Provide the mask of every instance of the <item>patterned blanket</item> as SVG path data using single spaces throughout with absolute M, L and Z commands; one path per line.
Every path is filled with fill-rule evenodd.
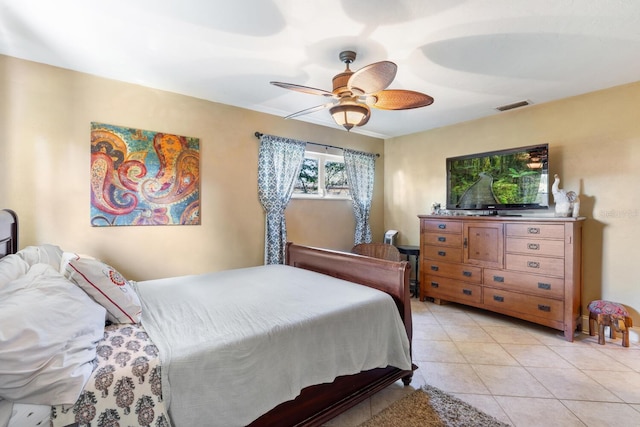
M 72 407 L 52 406 L 51 421 L 52 427 L 61 427 L 76 423 L 81 427 L 86 426 L 111 427 L 138 426 L 161 427 L 170 427 L 171 423 L 162 398 L 161 369 L 157 348 L 141 325 L 126 324 L 114 324 L 106 327 L 104 338 L 97 348 L 96 367 L 77 402 Z

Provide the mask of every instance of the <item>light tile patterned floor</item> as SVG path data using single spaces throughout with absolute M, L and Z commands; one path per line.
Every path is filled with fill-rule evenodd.
M 413 346 L 413 360 L 419 367 L 410 386 L 405 388 L 399 381 L 326 425 L 333 427 L 349 427 L 358 425 L 400 398 L 427 383 L 437 387 L 479 408 L 504 422 L 517 427 L 542 426 L 640 426 L 640 345 L 633 342 L 629 348 L 621 347 L 621 339 L 607 341 L 604 346 L 597 345 L 597 337 L 591 337 L 587 334 L 577 334 L 573 343 L 567 342 L 559 331 L 477 309 L 454 304 L 439 305 L 414 299 L 412 303 L 414 331 Z

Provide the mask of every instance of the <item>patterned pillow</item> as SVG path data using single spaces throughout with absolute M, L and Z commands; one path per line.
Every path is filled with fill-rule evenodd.
M 141 306 L 139 298 L 130 284 L 121 274 L 112 267 L 96 259 L 78 257 L 69 261 L 65 268 L 65 276 L 81 288 L 98 303 L 107 310 L 107 319 L 115 323 L 139 323 L 141 314 Z

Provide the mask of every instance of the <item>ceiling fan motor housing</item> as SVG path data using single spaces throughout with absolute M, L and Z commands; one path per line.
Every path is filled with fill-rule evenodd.
M 356 58 L 356 53 L 353 51 L 343 51 L 338 55 L 341 61 L 347 65 L 345 71 L 334 76 L 332 80 L 333 84 L 333 89 L 332 93 L 338 97 L 341 97 L 345 95 L 353 95 L 348 85 L 349 79 L 354 72 L 350 70 L 349 66 Z
M 333 94 L 340 97 L 346 92 L 351 96 L 351 91 L 348 87 L 348 83 L 349 79 L 353 72 L 347 68 L 345 71 L 334 76 L 332 81 L 333 83 Z

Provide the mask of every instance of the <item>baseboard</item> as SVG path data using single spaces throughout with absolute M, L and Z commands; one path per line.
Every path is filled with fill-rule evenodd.
M 630 343 L 636 343 L 636 344 L 640 343 L 640 336 L 637 331 L 630 327 L 629 332 L 629 339 Z M 589 335 L 589 316 L 582 315 L 582 332 Z M 605 327 L 605 336 L 609 338 L 609 327 Z M 618 340 L 621 340 L 621 334 L 617 334 Z

